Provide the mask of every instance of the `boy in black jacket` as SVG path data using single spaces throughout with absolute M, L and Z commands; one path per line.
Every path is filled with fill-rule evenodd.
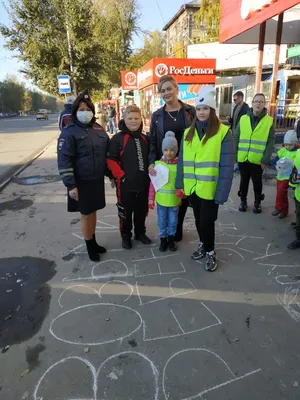
M 148 165 L 148 153 L 149 153 L 147 137 L 142 132 L 141 110 L 136 106 L 128 106 L 124 113 L 124 120 L 120 121 L 119 126 L 120 132 L 114 135 L 110 142 L 107 163 L 116 181 L 118 214 L 120 219 L 120 228 L 122 239 L 122 247 L 125 249 L 132 249 L 131 239 L 132 235 L 132 217 L 134 222 L 135 240 L 139 240 L 144 244 L 150 244 L 151 240 L 146 235 L 145 221 L 148 211 L 148 194 L 149 188 Z

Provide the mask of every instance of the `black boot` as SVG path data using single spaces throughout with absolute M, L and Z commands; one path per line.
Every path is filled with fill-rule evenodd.
M 89 239 L 91 240 L 85 240 L 86 245 L 88 254 L 91 261 L 98 262 L 100 261 L 100 257 L 96 250 L 95 245 L 94 239 Z
M 168 240 L 165 236 L 165 238 L 161 238 L 160 241 L 159 251 L 162 252 L 163 252 L 167 251 L 168 247 Z
M 264 200 L 265 197 L 264 194 L 260 194 L 262 195 L 255 195 L 255 200 L 254 204 L 253 213 L 258 214 L 260 214 L 262 212 L 261 205 L 261 201 Z
M 242 199 L 239 208 L 240 213 L 241 212 L 246 212 L 247 210 L 247 206 L 248 208 L 247 204 L 247 200 L 246 199 Z
M 177 251 L 177 247 L 175 245 L 175 237 L 173 236 L 169 236 L 168 239 L 169 250 L 173 252 Z
M 106 253 L 107 249 L 106 251 L 106 248 L 103 247 L 97 244 L 99 243 L 96 242 L 96 238 L 94 233 L 93 237 L 95 249 L 97 253 L 101 254 Z
M 127 250 L 130 250 L 132 247 L 132 243 L 131 239 L 129 235 L 122 235 L 122 247 Z
M 134 238 L 136 241 L 140 241 L 143 244 L 148 245 L 152 243 L 151 239 L 144 233 L 143 234 L 137 235 L 136 234 Z

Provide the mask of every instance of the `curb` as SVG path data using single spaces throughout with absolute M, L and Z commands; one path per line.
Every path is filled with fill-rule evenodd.
M 25 163 L 20 167 L 9 177 L 4 180 L 0 185 L 0 192 L 9 184 L 12 179 L 18 175 L 24 170 L 33 162 L 38 158 L 56 141 L 57 141 L 57 138 L 54 138 L 51 142 L 46 145 L 42 150 L 38 150 L 38 152 L 31 156 L 29 157 L 31 158 L 26 161 L 25 159 Z

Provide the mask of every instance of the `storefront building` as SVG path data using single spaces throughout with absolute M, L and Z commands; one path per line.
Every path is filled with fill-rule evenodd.
M 173 59 L 167 58 L 163 59 L 155 58 L 151 60 L 137 72 L 137 79 L 135 83 L 134 90 L 138 89 L 139 95 L 134 97 L 139 100 L 139 105 L 142 111 L 144 121 L 147 131 L 150 127 L 150 122 L 152 113 L 163 105 L 162 101 L 157 89 L 157 84 L 161 76 L 166 75 L 171 75 L 175 78 L 179 85 L 179 99 L 187 103 L 194 105 L 197 94 L 201 86 L 205 84 L 215 85 L 216 81 L 216 59 Z M 132 71 L 123 71 L 122 76 L 122 88 L 125 88 L 125 74 Z

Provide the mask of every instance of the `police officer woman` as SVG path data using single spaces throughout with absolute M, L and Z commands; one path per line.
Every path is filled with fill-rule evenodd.
M 85 240 L 89 257 L 92 261 L 96 262 L 100 260 L 99 254 L 107 252 L 105 248 L 97 244 L 95 236 L 96 224 L 96 211 L 105 207 L 105 192 L 104 177 L 108 172 L 106 165 L 106 158 L 109 142 L 109 138 L 103 127 L 95 123 L 95 108 L 87 91 L 78 96 L 73 104 L 72 111 L 72 123 L 63 129 L 58 141 L 58 168 L 64 184 L 67 188 L 68 196 L 68 212 L 80 212 L 81 216 L 81 230 Z
M 149 145 L 150 149 L 149 156 L 149 171 L 151 175 L 155 174 L 154 167 L 155 161 L 160 160 L 163 155 L 162 152 L 162 143 L 166 132 L 170 131 L 174 132 L 179 148 L 182 140 L 184 130 L 190 126 L 195 116 L 195 111 L 194 107 L 183 102 L 178 99 L 179 89 L 176 81 L 171 75 L 165 75 L 160 78 L 158 85 L 158 90 L 165 103 L 165 105 L 153 113 L 151 123 L 149 138 Z M 177 229 L 175 239 L 178 242 L 182 240 L 183 221 L 188 207 L 188 199 L 183 199 L 179 209 Z
M 189 196 L 193 207 L 195 222 L 200 241 L 199 247 L 192 255 L 193 260 L 198 260 L 206 256 L 205 270 L 214 271 L 217 267 L 217 260 L 215 250 L 215 222 L 218 216 L 218 209 L 220 204 L 224 204 L 227 200 L 230 192 L 233 176 L 235 156 L 234 140 L 228 127 L 222 124 L 216 115 L 215 89 L 210 86 L 204 86 L 200 89 L 196 102 L 196 117 L 190 128 L 185 130 L 180 150 L 177 170 L 176 189 L 183 189 L 185 195 Z

